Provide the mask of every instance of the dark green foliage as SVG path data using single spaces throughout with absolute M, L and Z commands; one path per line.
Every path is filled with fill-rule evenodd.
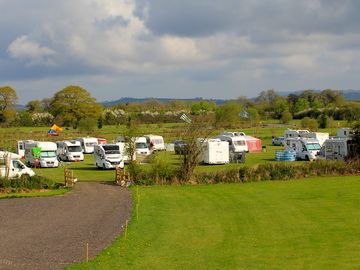
M 319 125 L 319 129 L 320 128 L 324 129 L 329 127 L 330 121 L 329 115 L 328 117 L 326 114 L 323 114 L 319 116 L 317 120 L 318 120 Z
M 98 121 L 96 119 L 92 118 L 84 118 L 79 121 L 77 127 L 80 130 L 78 131 L 90 133 L 94 131 L 95 131 L 96 127 L 97 127 Z
M 0 178 L 0 189 L 2 189 L 11 188 L 16 190 L 19 189 L 57 189 L 62 185 L 44 177 L 35 175 L 36 176 L 30 177 L 27 175 L 23 175 L 22 177 L 10 179 Z

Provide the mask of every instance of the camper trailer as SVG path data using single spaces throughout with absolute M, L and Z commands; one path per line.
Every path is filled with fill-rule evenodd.
M 201 149 L 201 153 L 199 157 L 199 162 L 206 164 L 224 164 L 229 163 L 229 143 L 226 141 L 222 141 L 219 139 L 203 139 L 199 138 L 197 141 L 198 147 L 202 148 Z
M 29 143 L 33 143 L 35 141 L 33 140 L 22 140 L 17 142 L 17 146 L 18 156 L 19 154 L 20 158 L 24 158 L 25 156 L 25 144 Z
M 163 137 L 158 135 L 154 135 L 150 134 L 151 135 L 146 135 L 142 136 L 145 137 L 149 148 L 152 151 L 164 151 L 166 150 Z
M 12 178 L 20 177 L 23 175 L 35 176 L 35 172 L 20 161 L 21 156 L 14 153 L 4 151 L 0 151 L 0 177 L 3 178 L 3 177 Z
M 35 141 L 32 143 L 26 143 L 25 146 L 25 163 L 30 166 L 34 167 L 49 168 L 58 167 L 59 163 L 58 164 L 57 154 L 56 156 L 57 147 L 55 143 L 51 142 L 43 142 Z M 36 155 L 39 154 L 39 156 Z
M 287 138 L 291 138 L 304 137 L 304 135 L 310 133 L 308 130 L 296 130 L 288 129 L 284 131 L 284 137 Z
M 325 159 L 330 160 L 343 160 L 348 156 L 349 152 L 349 138 L 333 138 L 325 141 L 323 146 L 322 148 L 322 152 Z
M 90 154 L 94 152 L 94 145 L 96 145 L 98 144 L 98 140 L 97 138 L 89 137 L 85 137 L 81 138 L 75 139 L 80 142 L 84 154 Z
M 353 136 L 354 132 L 354 130 L 350 128 L 340 128 L 338 129 L 337 130 L 337 137 L 342 138 L 348 138 Z
M 310 132 L 308 133 L 303 133 L 301 136 L 301 137 L 306 138 L 310 138 L 318 140 L 318 141 L 321 147 L 328 138 L 329 140 L 329 133 L 314 132 Z
M 73 141 L 60 141 L 56 142 L 57 148 L 57 155 L 60 160 L 65 161 L 72 161 L 70 162 L 77 161 L 83 161 L 84 159 L 83 151 L 81 147 L 80 142 L 75 140 L 71 140 Z
M 95 145 L 94 148 L 94 161 L 97 168 L 108 169 L 113 169 L 117 166 L 123 166 L 123 159 L 122 155 L 120 151 L 120 146 L 117 144 L 103 144 L 99 145 Z
M 296 152 L 296 159 L 299 160 L 312 160 L 317 159 L 320 153 L 320 151 L 321 147 L 318 141 L 319 140 L 307 138 L 287 138 L 285 141 L 285 150 L 288 151 L 292 151 Z
M 219 139 L 222 141 L 224 141 L 228 142 L 229 146 L 229 151 L 238 153 L 239 152 L 248 152 L 248 148 L 245 137 L 244 136 L 226 135 L 220 135 L 214 138 Z

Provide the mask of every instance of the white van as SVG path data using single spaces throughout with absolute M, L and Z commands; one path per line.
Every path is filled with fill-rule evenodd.
M 197 146 L 200 147 L 201 152 L 198 158 L 198 161 L 205 164 L 222 164 L 229 163 L 229 146 L 228 142 L 224 141 L 222 141 L 219 139 L 204 139 L 201 138 L 197 139 Z
M 59 159 L 59 160 L 66 161 L 83 161 L 84 159 L 83 151 L 81 147 L 80 142 L 75 140 L 71 140 L 73 141 L 58 141 L 56 142 L 57 148 L 57 155 Z
M 49 168 L 58 167 L 59 165 L 58 159 L 56 154 L 57 148 L 56 144 L 52 142 L 43 142 L 35 141 L 32 143 L 26 143 L 25 146 L 25 163 L 29 166 L 31 167 L 38 166 L 42 168 Z M 34 157 L 33 147 L 34 148 L 39 148 L 41 149 L 40 158 L 38 158 Z
M 137 137 L 135 140 L 135 150 L 137 155 L 142 155 L 146 156 L 151 154 L 151 152 L 149 148 L 147 143 L 147 139 L 144 137 Z
M 82 138 L 75 139 L 80 142 L 84 154 L 90 154 L 94 152 L 94 145 L 97 145 L 98 143 L 98 139 L 93 137 L 82 137 Z
M 238 153 L 239 152 L 248 152 L 248 147 L 246 142 L 246 138 L 243 136 L 234 136 L 224 135 L 220 135 L 214 138 L 216 138 L 222 140 L 220 141 L 224 141 L 228 142 L 229 146 L 229 151 L 232 152 Z
M 145 137 L 149 148 L 152 151 L 164 151 L 166 150 L 163 137 L 158 135 L 154 135 L 150 134 L 151 135 L 146 135 L 142 136 Z
M 305 133 L 301 135 L 302 136 L 300 137 L 309 138 L 317 139 L 321 147 L 328 138 L 329 140 L 329 133 L 315 132 L 308 132 L 310 133 Z
M 33 140 L 22 140 L 17 142 L 17 148 L 18 156 L 19 154 L 20 158 L 24 158 L 25 156 L 25 144 L 29 143 L 33 143 L 35 141 Z
M 290 151 L 295 151 L 296 153 L 296 159 L 299 160 L 314 160 L 318 158 L 320 154 L 321 147 L 318 141 L 319 140 L 314 139 L 304 138 L 287 138 L 285 141 L 285 150 Z
M 0 178 L 4 177 L 13 178 L 20 177 L 23 175 L 35 176 L 35 172 L 20 161 L 21 156 L 14 153 L 9 152 L 5 151 L 0 151 Z
M 284 137 L 287 138 L 291 138 L 306 137 L 303 135 L 310 133 L 308 130 L 296 130 L 288 129 L 284 131 Z
M 117 144 L 103 144 L 99 145 L 95 145 L 94 148 L 94 161 L 97 168 L 108 169 L 112 169 L 119 165 L 122 166 L 124 164 L 122 155 L 120 151 L 120 146 Z

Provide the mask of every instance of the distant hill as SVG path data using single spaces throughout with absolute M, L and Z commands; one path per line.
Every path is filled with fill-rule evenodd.
M 220 104 L 222 104 L 228 100 L 222 99 L 206 99 L 200 98 L 184 99 L 164 98 L 150 98 L 152 97 L 144 98 L 136 98 L 126 97 L 122 97 L 121 99 L 109 101 L 105 101 L 101 103 L 103 106 L 108 107 L 114 106 L 118 104 L 133 103 L 137 102 L 138 103 L 142 103 L 151 100 L 156 100 L 163 103 L 168 103 L 168 102 L 176 100 L 188 102 L 201 101 L 210 101 L 214 102 L 219 105 Z

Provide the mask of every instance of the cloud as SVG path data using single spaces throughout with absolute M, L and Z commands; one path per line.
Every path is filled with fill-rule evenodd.
M 49 65 L 53 64 L 51 57 L 56 54 L 53 50 L 45 46 L 42 46 L 36 42 L 30 41 L 26 35 L 23 35 L 14 40 L 9 46 L 7 50 L 11 57 L 22 60 L 29 60 L 31 64 L 40 64 Z

